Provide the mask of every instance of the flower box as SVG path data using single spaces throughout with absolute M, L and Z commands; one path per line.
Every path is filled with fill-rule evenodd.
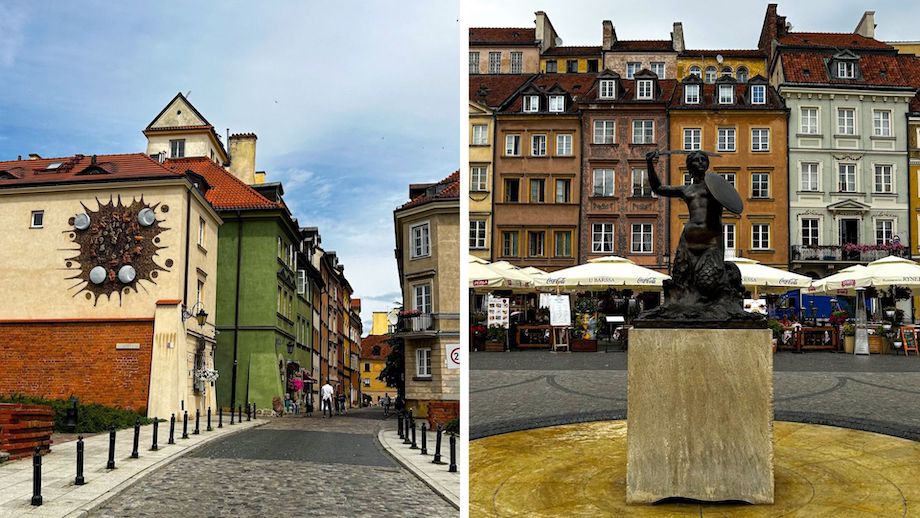
M 485 346 L 484 350 L 487 352 L 502 352 L 505 350 L 505 346 L 504 342 L 496 341 L 489 341 L 485 341 Z
M 571 350 L 574 352 L 597 352 L 597 345 L 598 341 L 595 339 L 588 339 L 578 338 L 572 340 L 571 345 Z

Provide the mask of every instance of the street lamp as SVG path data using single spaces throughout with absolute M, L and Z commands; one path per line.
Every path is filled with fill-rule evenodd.
M 183 321 L 194 317 L 198 323 L 199 327 L 203 327 L 206 323 L 208 314 L 204 309 L 203 305 L 199 302 L 194 305 L 188 309 L 183 308 L 182 315 Z M 195 312 L 195 308 L 199 308 L 197 312 Z

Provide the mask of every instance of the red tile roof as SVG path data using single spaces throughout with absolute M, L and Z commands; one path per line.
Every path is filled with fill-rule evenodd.
M 535 28 L 469 28 L 469 45 L 536 45 Z
M 839 79 L 831 77 L 824 61 L 833 57 L 833 51 L 824 52 L 784 52 L 781 57 L 785 82 L 793 83 L 888 86 L 895 87 L 917 87 L 920 80 L 920 62 L 917 57 L 910 55 L 882 55 L 872 54 L 859 56 L 859 66 L 863 77 L 855 79 Z
M 534 76 L 532 75 L 503 74 L 489 75 L 474 75 L 469 75 L 469 95 L 471 101 L 483 103 L 492 108 L 498 107 L 515 92 L 526 82 Z
M 707 57 L 714 57 L 721 55 L 724 57 L 733 57 L 766 58 L 766 53 L 759 49 L 702 49 L 698 50 L 685 50 L 678 55 L 683 58 L 690 58 L 698 56 Z
M 387 342 L 391 335 L 369 335 L 361 339 L 361 360 L 385 360 L 392 348 Z M 375 346 L 379 346 L 379 354 L 373 354 L 373 350 Z
M 113 181 L 165 178 L 175 178 L 179 175 L 142 153 L 91 156 L 77 155 L 66 157 L 19 160 L 0 162 L 0 188 L 34 185 L 48 185 L 68 183 L 89 183 Z M 56 163 L 61 165 L 51 170 L 47 167 Z
M 177 173 L 183 174 L 189 170 L 204 177 L 211 187 L 206 193 L 206 198 L 217 210 L 234 210 L 271 209 L 282 208 L 281 204 L 268 200 L 254 189 L 208 158 L 204 157 L 195 157 L 193 158 L 169 159 L 163 164 Z
M 397 209 L 398 210 L 418 206 L 429 202 L 455 199 L 459 200 L 460 189 L 459 170 L 458 170 L 430 187 L 425 193 L 414 198 Z
M 911 113 L 920 113 L 920 91 L 918 91 L 914 98 L 912 98 L 909 105 L 909 109 Z
M 532 85 L 542 90 L 548 90 L 558 86 L 571 96 L 576 103 L 584 96 L 588 94 L 594 83 L 597 76 L 596 74 L 567 74 L 550 73 L 535 75 L 528 86 Z M 512 99 L 507 104 L 503 106 L 501 111 L 506 113 L 510 112 L 515 113 L 521 112 L 523 103 L 521 94 Z
M 560 46 L 558 47 L 554 47 L 547 50 L 543 53 L 543 56 L 580 56 L 591 55 L 600 57 L 601 53 L 601 46 Z
M 670 52 L 674 51 L 671 40 L 618 40 L 614 42 L 611 50 L 614 52 L 621 51 L 665 51 Z
M 833 48 L 842 49 L 846 48 L 855 49 L 885 49 L 892 50 L 894 48 L 884 42 L 872 38 L 868 38 L 854 33 L 832 33 L 810 32 L 792 32 L 781 36 L 777 39 L 780 45 L 789 46 L 799 46 L 825 48 Z
M 765 104 L 751 104 L 747 97 L 751 83 L 741 83 L 735 84 L 734 103 L 730 104 L 719 104 L 717 94 L 717 84 L 702 84 L 702 96 L 699 104 L 684 104 L 684 88 L 687 83 L 680 83 L 674 94 L 669 108 L 673 109 L 730 111 L 735 110 L 769 110 L 776 111 L 785 109 L 784 100 L 771 85 L 764 83 L 767 87 L 767 98 Z M 762 80 L 762 76 L 756 76 Z
M 658 80 L 658 91 L 654 99 L 650 100 L 642 100 L 636 99 L 635 90 L 635 86 L 636 80 L 618 79 L 617 94 L 616 99 L 611 100 L 598 98 L 598 91 L 596 83 L 581 99 L 582 102 L 601 103 L 609 103 L 614 105 L 635 104 L 654 104 L 669 103 L 677 85 L 677 80 L 669 79 Z

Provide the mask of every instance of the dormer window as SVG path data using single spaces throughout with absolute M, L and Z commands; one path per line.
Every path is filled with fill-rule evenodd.
M 638 80 L 637 82 L 636 99 L 653 99 L 653 80 Z
M 684 100 L 685 104 L 700 104 L 700 84 L 686 84 L 684 92 Z
M 523 111 L 527 113 L 533 113 L 539 111 L 539 96 L 535 95 L 528 95 L 523 97 Z
M 766 85 L 761 84 L 751 85 L 751 104 L 759 104 L 761 105 L 766 103 Z
M 853 79 L 856 77 L 855 70 L 855 63 L 851 62 L 837 61 L 837 75 L 838 79 Z
M 559 113 L 564 112 L 564 96 L 560 95 L 550 95 L 549 98 L 549 106 L 548 108 L 550 112 L 554 112 Z
M 694 76 L 698 78 L 702 77 L 701 67 L 694 65 L 690 67 L 690 75 Z
M 599 83 L 599 97 L 602 99 L 614 99 L 616 95 L 616 81 L 611 79 L 606 80 L 601 80 Z
M 722 84 L 718 86 L 719 98 L 719 104 L 734 104 L 734 86 L 730 84 Z

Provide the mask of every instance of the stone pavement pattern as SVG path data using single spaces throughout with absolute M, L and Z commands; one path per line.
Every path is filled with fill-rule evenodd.
M 431 489 L 397 464 L 378 446 L 374 439 L 382 414 L 376 409 L 363 409 L 331 419 L 291 417 L 271 420 L 267 425 L 235 436 L 227 441 L 217 441 L 160 469 L 90 513 L 92 517 L 188 516 L 300 516 L 323 517 L 359 516 L 458 516 L 458 512 Z
M 551 353 L 544 351 L 499 353 L 472 353 L 470 379 L 470 434 L 472 439 L 515 430 L 575 422 L 626 418 L 626 353 Z M 887 355 L 867 357 L 819 352 L 800 354 L 782 352 L 774 355 L 774 390 L 776 419 L 843 426 L 920 440 L 920 358 Z
M 378 441 L 398 462 L 411 471 L 418 477 L 424 480 L 438 493 L 453 503 L 454 507 L 460 510 L 461 481 L 459 472 L 461 466 L 466 467 L 466 463 L 460 457 L 461 447 L 459 437 L 456 443 L 455 458 L 458 470 L 454 472 L 449 472 L 450 453 L 449 438 L 448 434 L 442 433 L 441 456 L 441 464 L 433 464 L 433 460 L 436 449 L 436 432 L 429 431 L 425 432 L 427 455 L 421 455 L 422 436 L 421 431 L 417 427 L 416 438 L 417 449 L 411 449 L 411 444 L 405 444 L 403 439 L 399 439 L 397 423 L 391 419 L 378 431 Z

